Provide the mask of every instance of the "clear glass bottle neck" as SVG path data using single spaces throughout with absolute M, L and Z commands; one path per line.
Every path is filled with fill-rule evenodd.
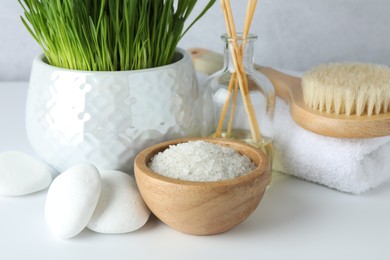
M 241 59 L 245 70 L 252 70 L 254 66 L 254 43 L 257 37 L 252 35 L 245 38 L 241 36 L 237 36 L 236 38 L 226 37 L 225 35 L 221 37 L 224 42 L 224 67 L 233 73 L 236 69 L 234 64 L 236 59 Z

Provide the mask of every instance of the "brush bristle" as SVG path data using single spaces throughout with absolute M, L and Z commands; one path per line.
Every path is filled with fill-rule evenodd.
M 355 63 L 334 63 L 336 64 L 321 65 L 305 73 L 302 79 L 302 89 L 305 104 L 319 111 L 324 111 L 328 113 L 352 115 L 362 116 L 363 115 L 376 115 L 383 113 L 390 112 L 390 68 L 384 65 Z

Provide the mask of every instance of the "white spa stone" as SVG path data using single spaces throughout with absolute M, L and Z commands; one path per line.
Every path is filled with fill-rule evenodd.
M 101 178 L 97 169 L 91 164 L 79 164 L 74 166 L 62 173 L 56 178 L 54 180 L 48 191 L 45 208 L 45 215 L 47 223 L 53 234 L 61 238 L 70 238 L 81 232 L 87 225 L 96 207 L 99 197 L 101 189 Z
M 130 232 L 141 228 L 147 221 L 150 215 L 150 211 L 144 202 L 139 192 L 135 181 L 133 177 L 125 173 L 118 171 L 101 171 L 102 183 L 102 188 L 99 201 L 94 213 L 87 227 L 95 232 L 113 234 Z
M 16 151 L 11 151 L 7 152 L 0 153 L 0 195 L 13 196 L 19 196 L 28 194 L 42 190 L 48 187 L 52 180 L 51 171 L 48 165 L 24 153 Z

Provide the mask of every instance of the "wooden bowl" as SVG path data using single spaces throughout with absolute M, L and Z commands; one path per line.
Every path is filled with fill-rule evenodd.
M 145 202 L 152 212 L 163 222 L 174 229 L 184 233 L 196 235 L 211 235 L 228 231 L 246 219 L 257 207 L 262 198 L 268 184 L 270 176 L 270 164 L 268 158 L 264 153 L 245 143 L 225 139 L 207 138 L 186 138 L 169 141 L 149 147 L 137 155 L 134 165 L 135 177 L 140 192 Z M 202 140 L 234 148 L 238 152 L 246 155 L 255 163 L 256 167 L 253 171 L 240 177 L 228 180 L 211 182 L 200 182 L 179 180 L 159 175 L 151 170 L 148 165 L 154 155 L 165 150 L 171 145 L 198 140 Z

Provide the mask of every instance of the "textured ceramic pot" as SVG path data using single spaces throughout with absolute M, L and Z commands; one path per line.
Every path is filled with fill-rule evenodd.
M 177 49 L 175 62 L 169 65 L 150 69 L 131 71 L 103 72 L 73 71 L 51 66 L 46 63 L 43 54 L 34 59 L 27 99 L 26 110 L 26 128 L 29 141 L 36 152 L 47 162 L 60 172 L 78 163 L 88 162 L 93 164 L 100 169 L 114 169 L 128 172 L 132 171 L 134 159 L 137 153 L 146 147 L 165 140 L 189 136 L 202 136 L 210 133 L 213 119 L 209 116 L 211 109 L 211 95 L 204 91 L 199 89 L 196 77 L 189 54 L 185 50 Z

